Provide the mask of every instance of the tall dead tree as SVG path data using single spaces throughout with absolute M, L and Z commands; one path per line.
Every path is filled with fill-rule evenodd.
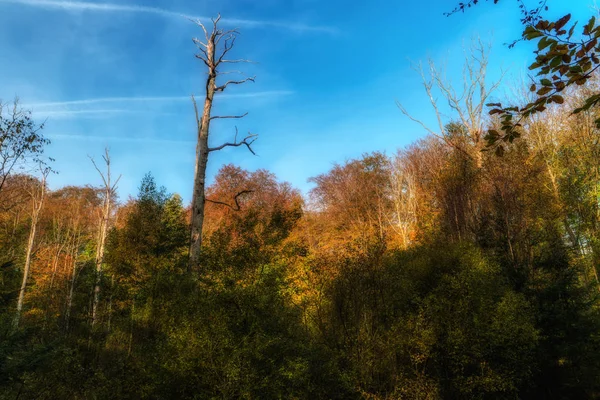
M 110 158 L 108 149 L 105 149 L 105 153 L 102 157 L 106 165 L 106 174 L 103 173 L 92 158 L 90 158 L 95 168 L 101 176 L 104 186 L 104 196 L 99 226 L 95 260 L 96 272 L 96 276 L 93 294 L 92 313 L 91 327 L 96 324 L 98 317 L 98 309 L 102 277 L 102 267 L 104 258 L 105 242 L 110 222 L 110 218 L 112 209 L 112 200 L 115 195 L 118 182 L 122 176 L 118 177 L 116 181 L 112 183 L 111 179 Z
M 47 167 L 40 167 L 41 171 L 41 181 L 34 180 L 29 189 L 29 193 L 31 197 L 31 204 L 32 208 L 31 213 L 31 222 L 29 235 L 26 250 L 26 255 L 23 273 L 22 283 L 20 288 L 16 311 L 13 323 L 13 328 L 16 330 L 19 324 L 24 302 L 24 298 L 27 286 L 27 282 L 31 265 L 33 250 L 37 232 L 37 227 L 39 218 L 44 202 L 46 191 L 46 181 L 51 169 Z
M 237 80 L 227 80 L 221 83 L 217 82 L 220 76 L 233 73 L 240 74 L 240 71 L 221 71 L 221 67 L 225 64 L 247 63 L 251 61 L 243 59 L 228 59 L 227 55 L 233 49 L 238 33 L 238 29 L 223 30 L 218 27 L 220 16 L 212 20 L 212 31 L 209 32 L 199 20 L 193 21 L 204 31 L 204 41 L 194 37 L 193 41 L 200 52 L 195 56 L 203 61 L 208 70 L 206 81 L 206 94 L 201 115 L 195 99 L 192 95 L 197 127 L 197 143 L 192 204 L 191 233 L 189 256 L 189 270 L 196 268 L 200 265 L 200 254 L 202 242 L 202 232 L 204 219 L 206 174 L 208 158 L 211 152 L 220 150 L 226 147 L 238 147 L 244 145 L 254 154 L 251 146 L 256 138 L 256 134 L 249 134 L 241 140 L 237 140 L 237 128 L 234 141 L 226 143 L 216 147 L 209 147 L 210 122 L 214 119 L 236 119 L 243 118 L 248 113 L 241 115 L 217 116 L 211 116 L 214 97 L 217 93 L 225 91 L 229 85 L 238 85 L 249 81 L 254 82 L 255 76 Z

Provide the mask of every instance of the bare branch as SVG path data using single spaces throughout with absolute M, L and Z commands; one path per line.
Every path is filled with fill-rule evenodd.
M 239 119 L 244 117 L 248 115 L 248 112 L 247 112 L 242 115 L 232 116 L 214 116 L 210 117 L 210 120 L 217 119 Z
M 208 59 L 201 55 L 197 54 L 196 53 L 195 57 L 203 61 L 206 66 L 210 68 L 211 67 L 209 62 Z
M 207 31 L 203 23 L 198 19 L 194 19 L 188 18 L 190 21 L 201 27 L 205 35 L 205 37 L 207 41 L 209 40 L 209 36 Z
M 243 140 L 238 142 L 237 140 L 238 130 L 236 126 L 236 132 L 234 142 L 228 142 L 216 147 L 207 149 L 209 152 L 221 150 L 226 147 L 237 147 L 245 145 L 252 154 L 255 155 L 257 154 L 254 151 L 251 146 L 257 139 L 258 135 L 256 134 L 249 133 Z
M 439 127 L 437 132 L 427 126 L 424 122 L 412 117 L 402 105 L 397 103 L 401 111 L 413 121 L 417 122 L 432 135 L 442 140 L 447 144 L 472 158 L 480 165 L 482 159 L 477 154 L 481 147 L 481 140 L 485 122 L 484 107 L 491 93 L 498 87 L 501 79 L 488 85 L 486 83 L 486 72 L 489 60 L 488 55 L 490 47 L 485 45 L 480 39 L 473 39 L 470 47 L 463 50 L 465 54 L 465 61 L 463 65 L 462 83 L 460 90 L 456 89 L 446 75 L 446 68 L 436 66 L 432 59 L 428 60 L 428 68 L 425 72 L 421 63 L 413 67 L 420 75 L 427 96 L 435 113 Z M 439 108 L 435 93 L 441 94 L 442 98 L 446 100 L 454 118 L 466 129 L 467 142 L 466 147 L 455 140 L 453 135 L 446 131 L 446 127 L 444 123 L 445 117 Z
M 227 87 L 228 85 L 233 84 L 238 85 L 250 81 L 254 83 L 256 78 L 255 76 L 253 77 L 249 77 L 245 79 L 241 80 L 232 80 L 228 81 L 224 84 L 215 88 L 215 92 L 220 92 L 224 91 Z
M 120 180 L 122 176 L 122 174 L 120 174 L 118 178 L 116 180 L 114 184 L 110 189 L 113 194 L 116 191 L 117 185 Z
M 237 28 L 234 29 L 222 32 L 222 34 L 217 37 L 215 43 L 216 44 L 218 45 L 221 39 L 225 38 L 227 39 L 231 39 L 234 37 L 239 34 L 239 32 Z
M 215 204 L 226 206 L 235 211 L 240 211 L 241 209 L 238 198 L 242 195 L 245 194 L 252 193 L 255 191 L 251 190 L 243 190 L 235 195 L 234 197 L 235 207 L 227 203 L 219 201 L 211 200 L 207 198 L 206 201 Z
M 422 121 L 417 119 L 410 114 L 399 101 L 395 101 L 397 106 L 403 114 L 413 121 L 417 123 L 423 127 L 426 131 L 436 137 L 445 141 L 445 138 L 441 135 L 437 133 L 430 128 L 423 122 Z
M 88 157 L 91 161 L 94 167 L 100 175 L 107 190 L 109 190 L 111 194 L 115 192 L 118 184 L 122 176 L 121 174 L 116 180 L 112 186 L 109 186 L 111 182 L 110 165 L 111 161 L 110 160 L 109 152 L 108 148 L 105 148 L 105 155 L 101 155 L 107 167 L 107 175 L 104 174 L 99 168 L 92 157 L 88 155 Z
M 107 180 L 105 178 L 104 174 L 99 168 L 92 157 L 88 155 L 88 157 L 91 161 L 93 165 L 100 175 L 103 181 L 105 186 L 108 186 Z M 103 157 L 104 159 L 104 156 Z
M 192 40 L 200 50 L 203 46 L 204 49 L 208 47 L 207 44 L 206 44 L 200 40 L 196 38 L 192 38 Z
M 216 18 L 211 19 L 213 23 L 214 27 L 214 31 L 218 31 L 217 26 L 218 22 L 220 21 L 221 17 L 220 13 L 219 13 Z
M 223 50 L 216 63 L 214 64 L 217 66 L 221 64 L 224 60 L 224 58 L 229 51 L 234 47 L 236 39 L 236 35 L 232 33 L 227 37 L 226 37 L 224 46 Z M 217 44 L 220 39 L 219 37 L 215 44 Z
M 432 130 L 425 124 L 422 121 L 415 118 L 410 114 L 408 112 L 402 105 L 402 104 L 397 101 L 396 100 L 396 104 L 403 114 L 413 121 L 417 123 L 422 126 L 425 130 L 435 137 L 441 140 L 449 146 L 458 150 L 469 158 L 474 158 L 460 146 L 455 145 L 446 135 L 442 134 L 438 134 Z
M 196 46 L 202 53 L 207 60 L 209 59 L 209 56 L 207 51 L 208 47 L 207 45 L 195 38 L 194 37 L 193 41 L 196 45 Z M 202 57 L 200 55 L 196 55 L 197 59 L 198 58 Z
M 421 76 L 422 82 L 425 89 L 428 97 L 433 108 L 435 112 L 440 131 L 440 135 L 443 135 L 444 129 L 444 125 L 442 121 L 442 115 L 438 108 L 436 99 L 434 98 L 432 89 L 433 87 L 433 80 L 427 81 L 426 77 L 421 64 L 419 64 L 419 72 Z M 435 74 L 435 67 L 430 59 L 429 65 L 431 74 Z

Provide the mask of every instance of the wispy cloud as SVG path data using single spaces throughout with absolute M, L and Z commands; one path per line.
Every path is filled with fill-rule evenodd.
M 42 102 L 38 103 L 26 104 L 25 107 L 34 109 L 39 108 L 49 108 L 75 106 L 82 106 L 111 103 L 112 104 L 134 103 L 155 102 L 176 102 L 190 99 L 189 97 L 181 96 L 175 97 L 115 97 L 97 98 L 76 100 L 64 101 Z
M 136 97 L 108 97 L 63 101 L 43 102 L 27 104 L 23 105 L 27 108 L 35 109 L 44 108 L 54 108 L 76 106 L 91 106 L 99 104 L 115 104 L 148 103 L 156 102 L 157 103 L 164 103 L 189 101 L 191 96 L 138 96 Z M 280 90 L 282 91 L 269 91 L 241 93 L 223 94 L 218 94 L 218 98 L 249 98 L 272 97 L 286 96 L 293 95 L 293 91 Z M 63 110 L 59 110 L 55 113 L 68 112 Z M 93 110 L 82 110 L 80 112 L 88 112 Z M 111 110 L 114 111 L 126 111 L 124 110 Z M 95 111 L 103 111 L 101 110 L 94 110 Z
M 89 135 L 77 134 L 49 134 L 48 137 L 55 140 L 74 140 L 93 141 L 108 142 L 112 143 L 117 142 L 132 142 L 155 143 L 165 144 L 186 145 L 195 144 L 195 142 L 187 140 L 180 140 L 166 139 L 143 137 L 110 136 Z
M 153 14 L 169 18 L 192 19 L 206 21 L 210 18 L 203 16 L 197 16 L 182 12 L 169 10 L 161 8 L 135 5 L 108 3 L 100 3 L 81 1 L 41 0 L 0 0 L 0 3 L 10 3 L 41 8 L 52 9 L 57 9 L 67 11 L 113 12 L 128 13 L 140 13 Z M 220 21 L 227 25 L 232 25 L 251 28 L 263 28 L 267 27 L 283 29 L 301 32 L 317 32 L 333 34 L 338 32 L 336 28 L 328 26 L 318 26 L 306 24 L 281 21 L 265 20 L 255 20 L 231 18 L 224 18 Z
M 35 114 L 43 117 L 62 118 L 104 118 L 112 116 L 116 114 L 124 114 L 139 113 L 140 111 L 131 110 L 123 109 L 91 109 L 89 110 L 44 110 L 36 112 L 34 109 Z

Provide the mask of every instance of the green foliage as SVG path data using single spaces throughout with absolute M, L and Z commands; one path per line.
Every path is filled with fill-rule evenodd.
M 17 169 L 21 169 L 29 162 L 45 164 L 42 158 L 44 147 L 50 143 L 50 140 L 44 137 L 41 131 L 44 126 L 36 124 L 31 115 L 31 111 L 23 110 L 19 105 L 17 98 L 13 104 L 5 104 L 0 101 L 0 191 L 1 191 L 8 177 Z
M 147 174 L 142 181 L 139 194 L 137 200 L 132 204 L 124 227 L 115 229 L 109 235 L 106 258 L 109 273 L 119 277 L 120 283 L 135 293 L 147 280 L 155 279 L 160 281 L 162 273 L 181 273 L 185 264 L 185 242 L 187 238 L 187 226 L 181 199 L 178 195 L 168 196 L 164 188 L 158 189 L 151 174 Z
M 210 289 L 200 292 L 192 311 L 187 303 L 189 315 L 183 316 L 169 327 L 168 339 L 164 349 L 167 362 L 166 366 L 173 386 L 168 389 L 182 397 L 189 397 L 190 392 L 199 398 L 342 398 L 346 390 L 335 374 L 335 366 L 329 359 L 327 349 L 310 341 L 310 337 L 302 326 L 299 313 L 290 306 L 283 291 L 284 279 L 282 265 L 270 265 L 262 267 L 241 285 L 222 286 L 219 280 L 212 283 Z
M 581 86 L 586 84 L 600 66 L 600 59 L 598 55 L 600 48 L 600 28 L 597 24 L 594 15 L 582 28 L 579 37 L 574 37 L 577 21 L 568 27 L 571 17 L 570 13 L 553 22 L 540 18 L 538 12 L 535 19 L 524 21 L 523 39 L 527 41 L 537 41 L 536 59 L 528 68 L 535 73 L 536 78 L 529 90 L 535 94 L 535 99 L 521 107 L 511 106 L 503 107 L 501 103 L 490 103 L 486 105 L 491 108 L 488 114 L 497 116 L 501 126 L 501 132 L 495 129 L 490 129 L 485 137 L 488 147 L 495 147 L 497 155 L 502 156 L 504 149 L 503 143 L 511 143 L 522 135 L 523 121 L 534 114 L 544 112 L 550 104 L 564 104 L 564 97 L 560 94 L 573 85 Z M 587 97 L 581 105 L 572 110 L 576 114 L 594 108 L 600 101 L 600 94 L 594 93 Z M 600 117 L 595 122 L 597 127 L 600 127 Z
M 595 149 L 583 154 L 574 145 L 563 145 L 553 161 L 561 168 L 554 193 L 545 186 L 545 165 L 522 140 L 502 159 L 490 157 L 482 162 L 486 175 L 459 149 L 434 153 L 439 170 L 424 175 L 434 221 L 420 244 L 399 251 L 388 248 L 385 218 L 391 209 L 388 159 L 380 152 L 349 162 L 317 178 L 321 210 L 305 213 L 300 195 L 265 171 L 250 173 L 228 165 L 210 191 L 201 277 L 187 273 L 188 226 L 181 198 L 158 187 L 150 174 L 143 179 L 138 196 L 120 208 L 107 244 L 98 323 L 90 327 L 90 295 L 95 282 L 94 263 L 95 241 L 89 238 L 74 251 L 78 268 L 71 315 L 67 319 L 61 305 L 53 316 L 42 299 L 47 286 L 35 283 L 28 299 L 35 314 L 18 332 L 11 330 L 13 291 L 21 276 L 7 263 L 0 282 L 4 301 L 0 310 L 0 399 L 126 399 L 255 399 L 359 399 L 533 399 L 598 398 L 600 378 L 600 330 L 596 288 L 588 280 L 587 269 L 597 256 L 596 209 L 597 177 L 587 174 Z M 455 144 L 467 135 L 461 124 L 451 123 L 446 128 Z M 582 242 L 569 242 L 568 226 L 577 230 Z M 21 246 L 21 237 L 0 245 L 8 249 Z M 77 197 L 71 189 L 58 194 L 72 200 Z M 233 205 L 226 201 L 246 189 Z M 56 234 L 53 224 L 47 231 Z
M 350 371 L 350 378 L 360 390 L 373 396 L 412 398 L 481 398 L 514 396 L 532 379 L 534 357 L 539 338 L 532 309 L 524 296 L 513 291 L 502 276 L 500 268 L 490 263 L 475 249 L 468 246 L 449 247 L 437 245 L 397 254 L 378 265 L 375 261 L 365 265 L 364 261 L 357 265 L 347 264 L 329 291 L 330 301 L 326 329 L 332 348 L 340 349 L 339 360 Z

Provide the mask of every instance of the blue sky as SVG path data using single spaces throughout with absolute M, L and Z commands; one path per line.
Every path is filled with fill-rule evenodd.
M 45 133 L 52 141 L 47 153 L 56 159 L 55 167 L 60 173 L 51 177 L 50 186 L 100 184 L 100 180 L 87 155 L 100 159 L 104 147 L 110 147 L 114 174 L 123 174 L 118 188 L 122 200 L 135 193 L 143 175 L 150 171 L 163 186 L 190 201 L 195 152 L 195 123 L 189 95 L 202 96 L 205 68 L 194 56 L 192 37 L 201 35 L 201 30 L 183 16 L 203 19 L 222 13 L 224 27 L 238 27 L 241 32 L 234 55 L 259 62 L 242 68 L 250 75 L 257 75 L 256 83 L 231 88 L 216 100 L 215 113 L 250 113 L 244 120 L 219 120 L 212 126 L 211 141 L 214 146 L 233 138 L 234 127 L 261 135 L 255 145 L 256 157 L 241 147 L 211 154 L 208 171 L 209 180 L 224 163 L 232 163 L 250 170 L 266 168 L 306 193 L 310 186 L 306 179 L 327 171 L 332 165 L 377 149 L 391 154 L 426 134 L 423 129 L 402 115 L 394 103 L 398 100 L 420 119 L 433 120 L 434 115 L 411 63 L 430 58 L 448 63 L 448 78 L 459 84 L 463 45 L 476 35 L 493 44 L 489 69 L 490 82 L 507 70 L 506 84 L 522 74 L 532 57 L 530 44 L 523 43 L 510 50 L 504 44 L 520 36 L 521 29 L 516 1 L 504 0 L 497 5 L 483 3 L 465 13 L 447 17 L 442 15 L 456 4 L 456 0 L 375 0 L 356 2 L 336 0 L 131 0 L 124 1 L 0 0 L 0 99 L 9 100 L 18 95 L 39 122 L 47 119 Z M 575 18 L 586 19 L 592 12 L 592 0 L 550 0 L 549 18 L 571 12 Z

